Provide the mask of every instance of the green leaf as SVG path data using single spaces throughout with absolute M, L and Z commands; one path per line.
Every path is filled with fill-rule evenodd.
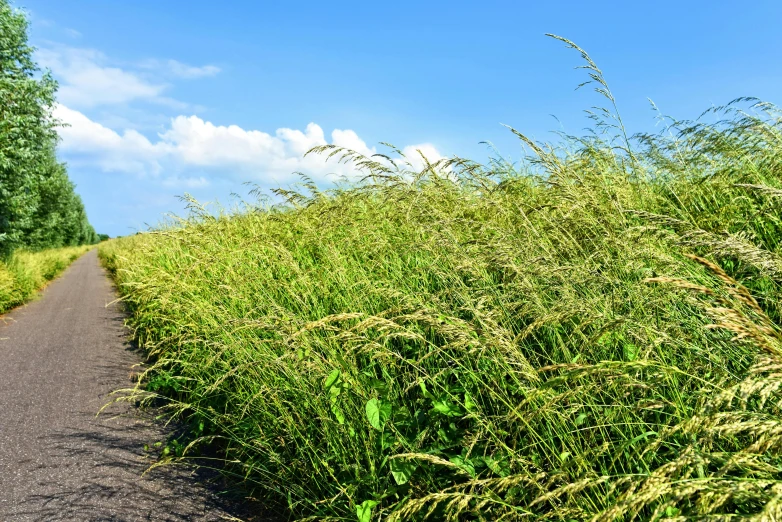
M 588 416 L 586 413 L 580 413 L 575 420 L 575 426 L 579 426 L 584 423 Z
M 623 345 L 624 356 L 627 361 L 634 361 L 638 356 L 639 350 L 637 346 L 630 343 L 628 343 Z
M 357 506 L 356 510 L 357 518 L 358 522 L 370 522 L 373 508 L 378 505 L 378 502 L 373 500 L 365 500 L 361 505 Z
M 336 384 L 329 388 L 329 393 L 332 404 L 336 403 L 336 401 L 342 390 L 342 387 L 338 384 Z
M 402 485 L 408 482 L 413 472 L 417 469 L 418 465 L 412 461 L 400 459 L 390 459 L 390 467 L 393 478 L 398 485 Z
M 434 396 L 429 392 L 424 382 L 422 380 L 419 384 L 421 390 L 424 397 L 430 399 L 434 400 Z
M 373 428 L 377 430 L 382 430 L 385 424 L 391 416 L 391 404 L 386 402 L 380 401 L 379 399 L 373 398 L 366 403 L 366 414 L 369 421 Z
M 337 404 L 332 404 L 331 409 L 337 420 L 340 424 L 344 424 L 345 422 L 345 417 L 342 411 Z
M 450 416 L 454 417 L 463 415 L 462 410 L 455 404 L 451 402 L 447 399 L 441 399 L 433 402 L 433 406 L 436 411 L 446 416 Z
M 340 370 L 338 369 L 334 369 L 329 375 L 326 380 L 324 385 L 324 389 L 328 390 L 339 378 L 340 376 Z
M 509 471 L 507 463 L 504 459 L 502 460 L 498 460 L 490 456 L 486 456 L 488 457 L 483 457 L 483 460 L 489 469 L 494 473 L 502 477 L 508 476 L 510 472 Z
M 665 512 L 667 517 L 674 517 L 679 515 L 680 511 L 681 510 L 673 506 L 670 506 L 666 507 Z
M 381 440 L 381 446 L 383 450 L 387 450 L 393 446 L 396 442 L 396 437 L 390 432 L 387 431 L 382 433 Z
M 475 468 L 473 464 L 470 460 L 465 458 L 461 456 L 454 456 L 449 459 L 451 463 L 457 465 L 461 469 L 468 473 L 472 478 L 475 478 L 476 474 Z
M 470 393 L 465 391 L 464 396 L 464 403 L 465 409 L 469 412 L 476 411 L 474 410 L 478 407 L 477 406 L 472 397 Z
M 369 378 L 368 381 L 370 387 L 375 390 L 381 395 L 387 395 L 389 390 L 389 385 L 383 381 L 379 379 L 375 378 L 371 372 L 365 371 L 364 374 Z

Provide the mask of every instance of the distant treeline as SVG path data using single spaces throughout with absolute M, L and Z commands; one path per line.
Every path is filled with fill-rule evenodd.
M 57 84 L 48 71 L 39 75 L 39 69 L 33 58 L 34 49 L 28 45 L 28 22 L 24 13 L 14 10 L 6 0 L 0 0 L 0 259 L 6 258 L 19 247 L 32 250 L 95 243 L 101 239 L 89 223 L 82 200 L 74 191 L 75 186 L 68 177 L 65 165 L 56 159 L 57 123 L 52 116 Z

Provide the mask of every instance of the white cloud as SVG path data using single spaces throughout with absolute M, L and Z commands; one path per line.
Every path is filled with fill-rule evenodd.
M 138 62 L 138 67 L 146 70 L 155 71 L 166 76 L 171 77 L 185 79 L 193 79 L 213 76 L 221 72 L 220 68 L 214 65 L 193 66 L 173 59 L 166 60 L 152 59 L 148 59 Z
M 167 86 L 163 84 L 150 82 L 135 74 L 116 67 L 106 66 L 107 59 L 103 54 L 95 50 L 58 46 L 57 48 L 39 49 L 36 56 L 40 65 L 50 69 L 61 84 L 58 93 L 58 98 L 61 103 L 72 106 L 85 108 L 108 104 L 121 104 L 140 99 L 156 100 Z
M 152 144 L 145 136 L 134 130 L 127 130 L 120 134 L 88 118 L 79 112 L 58 104 L 54 108 L 54 117 L 69 125 L 58 130 L 62 139 L 61 150 L 69 154 L 72 161 L 78 164 L 92 164 L 107 172 L 113 171 L 142 174 L 158 174 L 161 170 L 159 159 L 165 155 L 165 151 L 161 144 Z
M 192 66 L 173 60 L 167 60 L 167 66 L 171 73 L 178 77 L 187 79 L 213 76 L 217 74 L 222 70 L 218 67 L 213 65 L 197 66 Z
M 162 186 L 171 187 L 192 189 L 205 187 L 209 185 L 209 181 L 204 176 L 194 177 L 188 177 L 172 176 L 162 180 Z
M 107 172 L 114 171 L 156 176 L 163 172 L 168 176 L 162 183 L 171 186 L 201 187 L 208 183 L 210 177 L 227 179 L 233 181 L 255 181 L 271 185 L 288 183 L 296 179 L 293 173 L 302 172 L 322 182 L 333 175 L 353 177 L 356 173 L 350 165 L 339 164 L 334 160 L 327 163 L 324 156 L 316 155 L 303 156 L 312 147 L 329 143 L 352 149 L 365 155 L 376 153 L 354 131 L 335 129 L 327 141 L 323 128 L 312 122 L 303 130 L 284 128 L 278 129 L 272 134 L 257 130 L 247 130 L 235 125 L 224 126 L 211 123 L 196 116 L 178 116 L 172 119 L 167 129 L 152 140 L 133 130 L 118 132 L 91 120 L 79 111 L 58 104 L 55 109 L 55 116 L 70 125 L 60 131 L 63 140 L 60 148 L 69 162 L 90 163 Z M 415 151 L 420 148 L 431 162 L 442 157 L 432 144 L 406 146 L 403 150 L 413 165 L 424 165 Z M 194 176 L 183 176 L 182 172 L 196 172 Z
M 436 162 L 441 159 L 444 159 L 435 146 L 429 143 L 422 143 L 424 144 L 406 146 L 402 150 L 406 160 L 408 162 L 413 166 L 414 170 L 421 170 L 425 167 L 425 163 L 423 157 L 431 164 Z
M 194 79 L 214 75 L 220 72 L 219 68 L 213 65 L 197 66 L 188 65 L 175 60 L 164 61 L 152 59 L 136 64 L 136 71 L 118 67 L 114 64 L 101 52 L 91 49 L 78 48 L 57 44 L 39 50 L 36 56 L 38 62 L 42 67 L 49 68 L 59 82 L 58 100 L 65 105 L 81 109 L 87 109 L 103 105 L 121 105 L 136 101 L 143 101 L 160 105 L 179 111 L 194 110 L 191 105 L 162 94 L 170 86 L 159 78 L 166 78 Z M 150 81 L 149 76 L 159 79 Z
M 343 130 L 335 129 L 332 133 L 333 144 L 342 147 L 353 150 L 366 156 L 370 156 L 376 152 L 375 148 L 369 148 L 363 140 L 359 138 L 357 134 L 352 130 Z

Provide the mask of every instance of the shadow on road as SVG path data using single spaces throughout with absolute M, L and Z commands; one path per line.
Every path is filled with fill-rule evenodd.
M 155 461 L 154 455 L 143 448 L 145 443 L 152 447 L 154 443 L 161 440 L 161 428 L 148 414 L 132 409 L 119 417 L 103 415 L 94 421 L 95 430 L 65 429 L 40 437 L 37 443 L 48 452 L 55 452 L 60 458 L 55 465 L 40 464 L 34 467 L 40 479 L 36 490 L 46 492 L 29 495 L 14 508 L 13 515 L 22 519 L 39 520 L 110 521 L 157 520 L 163 521 L 226 520 L 263 521 L 280 520 L 263 513 L 260 506 L 245 499 L 230 496 L 223 492 L 226 486 L 220 474 L 208 469 L 172 464 L 157 467 L 146 472 Z M 95 478 L 74 484 L 66 478 L 70 475 L 91 476 Z M 84 411 L 77 415 L 94 417 L 94 412 Z M 166 428 L 166 434 L 173 430 Z

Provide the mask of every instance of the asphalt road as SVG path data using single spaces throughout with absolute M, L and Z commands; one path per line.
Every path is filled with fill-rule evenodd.
M 141 361 L 137 352 L 128 344 L 121 305 L 106 305 L 116 299 L 115 289 L 100 266 L 94 249 L 72 264 L 63 275 L 44 290 L 40 299 L 0 317 L 0 521 L 178 521 L 247 520 L 251 512 L 245 504 L 229 501 L 219 494 L 219 481 L 185 467 L 159 467 L 142 476 L 153 460 L 142 447 L 164 439 L 167 430 L 145 413 L 125 403 L 117 404 L 96 418 L 97 411 L 110 400 L 110 391 L 130 386 L 131 366 Z

